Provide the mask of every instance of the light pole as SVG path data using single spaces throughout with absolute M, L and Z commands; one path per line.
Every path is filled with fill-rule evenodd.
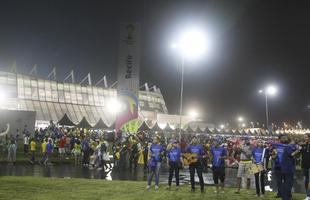
M 185 62 L 184 53 L 182 53 L 181 60 L 182 58 L 181 67 L 181 86 L 180 97 L 180 101 L 179 118 L 180 118 L 179 123 L 180 124 L 179 131 L 179 139 L 181 143 L 181 139 L 182 125 L 182 121 L 183 105 L 183 96 L 184 80 L 184 68 Z
M 278 90 L 276 86 L 270 85 L 268 86 L 264 89 L 263 90 L 259 90 L 259 93 L 264 93 L 265 97 L 265 107 L 266 123 L 266 127 L 268 131 L 269 129 L 269 116 L 268 101 L 268 95 L 272 96 L 276 94 Z
M 196 29 L 191 29 L 184 32 L 181 35 L 177 42 L 176 42 L 171 45 L 172 48 L 180 50 L 181 56 L 181 86 L 180 95 L 179 122 L 179 140 L 181 140 L 182 124 L 183 104 L 184 82 L 185 58 L 186 59 L 195 59 L 200 56 L 202 55 L 208 50 L 209 46 L 208 42 L 207 42 L 205 34 L 201 31 Z

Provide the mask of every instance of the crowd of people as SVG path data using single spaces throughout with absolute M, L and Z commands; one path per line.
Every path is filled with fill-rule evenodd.
M 176 189 L 178 191 L 180 183 L 179 172 L 182 168 L 189 168 L 191 192 L 195 192 L 195 173 L 198 175 L 201 194 L 205 192 L 203 174 L 208 168 L 212 170 L 216 193 L 224 193 L 226 167 L 238 167 L 236 184 L 237 188 L 236 193 L 240 193 L 242 179 L 246 180 L 248 190 L 250 186 L 250 180 L 254 176 L 257 196 L 263 197 L 265 193 L 265 179 L 267 171 L 271 169 L 277 183 L 277 199 L 290 200 L 296 164 L 300 163 L 305 176 L 305 187 L 307 194 L 306 200 L 310 200 L 310 187 L 309 183 L 310 165 L 310 134 L 305 134 L 304 138 L 293 136 L 281 135 L 277 138 L 271 138 L 257 137 L 197 134 L 182 134 L 181 138 L 172 133 L 140 132 L 134 135 L 124 133 L 115 138 L 114 133 L 76 128 L 70 128 L 58 127 L 52 123 L 48 128 L 38 129 L 32 134 L 25 128 L 20 135 L 18 129 L 15 134 L 0 138 L 0 148 L 1 160 L 7 155 L 7 161 L 14 164 L 16 160 L 16 152 L 22 139 L 23 146 L 22 150 L 25 156 L 29 156 L 29 162 L 33 164 L 38 163 L 43 166 L 50 166 L 51 160 L 60 161 L 74 159 L 74 164 L 99 170 L 110 170 L 114 168 L 118 170 L 135 170 L 138 166 L 142 166 L 148 174 L 147 183 L 147 190 L 151 189 L 153 178 L 155 182 L 155 190 L 159 190 L 159 179 L 162 166 L 167 165 L 169 169 L 167 190 L 171 190 L 173 177 L 175 177 Z
M 169 169 L 168 189 L 170 190 L 173 173 L 175 174 L 177 191 L 179 186 L 179 169 L 185 165 L 189 166 L 191 185 L 191 191 L 195 192 L 195 172 L 197 172 L 200 186 L 200 191 L 204 194 L 204 182 L 202 174 L 205 167 L 205 163 L 210 163 L 212 167 L 213 178 L 216 189 L 216 193 L 224 192 L 225 174 L 225 166 L 238 166 L 237 181 L 237 189 L 236 193 L 240 194 L 241 182 L 242 178 L 246 180 L 248 190 L 250 187 L 250 179 L 254 175 L 256 191 L 256 196 L 263 197 L 265 193 L 265 181 L 266 171 L 272 169 L 277 183 L 277 193 L 276 198 L 281 198 L 284 200 L 290 200 L 292 196 L 293 181 L 296 164 L 301 162 L 301 166 L 304 173 L 305 180 L 306 200 L 310 200 L 310 186 L 309 182 L 310 162 L 310 134 L 306 134 L 303 138 L 291 138 L 286 135 L 281 135 L 276 139 L 250 138 L 237 138 L 229 137 L 225 138 L 217 136 L 200 143 L 199 137 L 193 136 L 188 144 L 184 146 L 184 140 L 179 141 L 172 138 L 170 145 L 166 147 L 159 143 L 159 138 L 155 138 L 150 148 L 150 156 L 149 165 L 151 172 L 148 178 L 147 189 L 151 189 L 151 180 L 155 174 L 155 191 L 159 188 L 158 182 L 161 164 L 164 157 L 166 156 Z

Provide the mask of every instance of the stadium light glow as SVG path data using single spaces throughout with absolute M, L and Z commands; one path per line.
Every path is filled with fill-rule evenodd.
M 189 115 L 190 116 L 195 119 L 198 115 L 198 113 L 194 110 L 190 110 Z
M 181 34 L 177 41 L 171 44 L 171 48 L 179 50 L 183 57 L 190 60 L 192 59 L 196 59 L 209 52 L 211 48 L 211 42 L 210 38 L 207 37 L 207 34 L 197 28 L 190 28 L 192 29 L 188 29 L 182 33 Z
M 244 118 L 240 116 L 239 118 L 238 116 L 238 122 L 243 122 L 244 120 Z
M 116 98 L 112 98 L 108 101 L 107 106 L 110 113 L 117 114 L 123 111 L 124 110 L 124 106 L 122 102 Z
M 278 91 L 276 86 L 271 85 L 266 88 L 266 93 L 269 95 L 275 95 L 277 92 Z
M 222 123 L 220 126 L 221 129 L 224 129 L 225 127 L 224 123 L 223 125 Z

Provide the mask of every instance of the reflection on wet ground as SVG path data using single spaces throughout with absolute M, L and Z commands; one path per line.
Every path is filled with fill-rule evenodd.
M 11 165 L 4 163 L 0 163 L 0 176 L 38 176 L 49 177 L 72 178 L 102 179 L 111 180 L 125 180 L 142 181 L 146 181 L 147 176 L 147 172 L 143 170 L 144 169 L 139 167 L 135 170 L 122 170 L 115 168 L 111 170 L 102 171 L 104 170 L 91 169 L 80 166 L 74 166 L 69 164 L 59 165 L 54 165 L 47 167 L 43 167 L 39 165 L 30 165 L 26 163 L 22 164 Z M 293 192 L 304 193 L 304 188 L 303 177 L 301 171 L 296 171 L 294 182 Z M 225 186 L 236 186 L 236 178 L 237 170 L 232 168 L 226 168 L 226 175 Z M 276 184 L 271 172 L 268 172 L 266 179 L 266 191 L 276 191 Z M 189 184 L 189 173 L 188 169 L 184 169 L 180 171 L 180 180 L 181 184 Z M 204 173 L 204 178 L 205 184 L 209 185 L 213 185 L 212 173 L 211 169 L 206 173 Z M 160 177 L 160 182 L 167 183 L 168 173 L 167 167 L 163 167 Z M 254 188 L 254 177 L 251 182 L 252 188 Z M 196 180 L 198 183 L 198 179 L 196 176 Z M 245 186 L 245 183 L 242 185 Z

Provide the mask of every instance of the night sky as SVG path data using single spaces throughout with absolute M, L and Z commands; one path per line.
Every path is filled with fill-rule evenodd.
M 140 22 L 142 26 L 141 66 L 140 83 L 148 82 L 150 86 L 157 85 L 163 93 L 169 112 L 173 114 L 178 113 L 181 69 L 180 71 L 181 58 L 170 48 L 170 44 L 182 29 L 194 24 L 206 28 L 212 39 L 212 52 L 199 60 L 185 62 L 184 103 L 185 113 L 191 108 L 197 109 L 208 122 L 235 122 L 237 116 L 241 115 L 251 121 L 264 121 L 264 97 L 256 92 L 269 83 L 276 83 L 279 88 L 279 94 L 270 100 L 271 121 L 276 122 L 295 120 L 302 120 L 309 123 L 310 111 L 307 107 L 310 103 L 309 79 L 310 55 L 310 6 L 309 1 L 277 1 L 267 0 L 252 1 L 248 0 L 238 1 L 229 0 L 225 1 L 215 0 L 211 1 L 195 0 L 182 1 L 170 0 L 128 0 L 120 1 L 114 0 L 82 1 L 78 0 L 54 1 L 41 0 L 35 1 L 0 0 L 0 69 L 7 69 L 15 59 L 19 73 L 28 73 L 33 65 L 37 63 L 39 77 L 46 77 L 53 66 L 57 67 L 58 80 L 62 81 L 71 68 L 75 70 L 76 79 L 80 80 L 90 71 L 94 82 L 107 74 L 109 84 L 115 83 L 117 69 L 119 29 L 120 22 Z

